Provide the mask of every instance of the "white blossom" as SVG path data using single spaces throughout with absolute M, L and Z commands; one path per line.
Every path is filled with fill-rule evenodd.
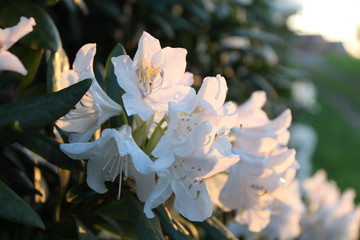
M 76 159 L 88 159 L 87 168 L 87 182 L 90 188 L 99 193 L 103 193 L 108 192 L 104 181 L 110 181 L 114 182 L 117 176 L 119 176 L 119 183 L 118 198 L 120 198 L 121 184 L 124 177 L 125 181 L 127 177 L 135 179 L 137 193 L 140 200 L 145 201 L 153 188 L 155 183 L 155 177 L 151 170 L 152 168 L 152 161 L 136 144 L 131 134 L 131 128 L 127 125 L 123 125 L 119 130 L 111 129 L 106 129 L 102 132 L 102 136 L 94 142 L 61 144 L 60 146 L 61 150 L 71 158 Z
M 84 142 L 88 141 L 96 130 L 108 119 L 113 116 L 119 115 L 122 111 L 122 107 L 116 103 L 105 93 L 97 82 L 93 70 L 93 61 L 96 50 L 96 44 L 86 44 L 78 51 L 73 65 L 73 69 L 62 73 L 61 78 L 58 82 L 54 83 L 56 90 L 60 90 L 85 79 L 90 78 L 93 80 L 92 84 L 88 91 L 69 113 L 64 116 L 57 121 L 57 125 L 65 132 L 69 135 L 69 142 Z
M 20 39 L 29 33 L 33 31 L 33 26 L 36 25 L 35 20 L 32 18 L 21 17 L 19 23 L 15 26 L 3 29 L 0 28 L 0 70 L 5 70 L 10 71 L 17 72 L 23 75 L 27 75 L 27 71 L 19 59 L 15 55 L 7 50 Z
M 169 102 L 191 101 L 195 95 L 195 91 L 188 85 L 192 83 L 192 76 L 187 74 L 185 76 L 186 58 L 187 51 L 182 48 L 161 48 L 159 41 L 146 32 L 144 32 L 139 42 L 138 49 L 133 60 L 127 55 L 123 55 L 112 58 L 112 60 L 119 85 L 126 91 L 122 97 L 127 114 L 130 115 L 138 114 L 143 121 L 147 120 L 154 112 L 167 113 Z
M 158 159 L 154 162 L 154 168 L 159 177 L 155 189 L 151 194 L 145 204 L 144 210 L 148 217 L 152 217 L 153 214 L 151 210 L 169 198 L 173 192 L 175 195 L 174 207 L 185 217 L 193 221 L 202 221 L 212 215 L 212 204 L 206 186 L 206 178 L 210 177 L 225 170 L 238 161 L 239 157 L 231 152 L 231 145 L 227 137 L 229 130 L 228 128 L 229 122 L 233 122 L 236 115 L 227 112 L 227 107 L 223 105 L 226 96 L 227 88 L 225 79 L 218 75 L 217 77 L 209 77 L 205 79 L 194 101 L 190 104 L 178 103 L 169 103 L 168 126 L 167 131 L 151 154 Z

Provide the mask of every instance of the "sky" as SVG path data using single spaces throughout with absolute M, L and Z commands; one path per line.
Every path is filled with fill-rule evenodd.
M 301 4 L 302 4 L 302 8 L 298 13 L 289 19 L 289 24 L 290 28 L 301 34 L 320 34 L 328 41 L 342 41 L 346 50 L 353 55 L 360 58 L 360 38 L 358 37 L 360 28 L 360 0 L 295 0 Z

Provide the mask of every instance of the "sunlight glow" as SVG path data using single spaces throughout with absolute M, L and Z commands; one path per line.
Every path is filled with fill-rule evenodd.
M 360 44 L 358 34 L 360 20 L 360 16 L 359 12 L 360 8 L 360 0 L 298 0 L 298 2 L 302 4 L 302 8 L 299 13 L 289 18 L 289 27 L 300 34 L 319 34 L 329 41 L 338 41 L 343 42 L 346 50 L 351 54 L 357 57 L 360 57 Z

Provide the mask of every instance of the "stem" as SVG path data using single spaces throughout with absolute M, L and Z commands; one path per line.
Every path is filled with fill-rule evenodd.
M 129 125 L 128 122 L 128 120 L 124 110 L 121 111 L 121 116 L 124 123 L 124 124 Z

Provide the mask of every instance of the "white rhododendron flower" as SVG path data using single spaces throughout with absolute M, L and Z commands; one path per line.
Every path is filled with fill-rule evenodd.
M 102 136 L 98 139 L 96 141 L 84 143 L 77 143 L 61 144 L 60 146 L 61 150 L 71 158 L 76 159 L 88 159 L 87 170 L 87 182 L 90 188 L 99 193 L 103 193 L 108 192 L 104 181 L 114 181 L 118 175 L 119 177 L 119 187 L 118 198 L 120 198 L 121 186 L 122 178 L 126 179 L 128 177 L 135 179 L 137 193 L 140 200 L 145 201 L 149 193 L 153 189 L 155 182 L 155 176 L 151 171 L 152 161 L 136 144 L 131 134 L 131 128 L 127 125 L 123 125 L 120 130 L 110 129 L 106 129 L 102 132 Z
M 155 112 L 167 113 L 168 108 L 168 102 L 190 101 L 195 95 L 195 91 L 188 85 L 192 83 L 191 75 L 185 74 L 186 58 L 187 51 L 182 48 L 161 48 L 159 41 L 146 32 L 144 32 L 139 42 L 138 49 L 133 60 L 127 55 L 112 58 L 112 60 L 119 85 L 126 91 L 122 97 L 127 114 L 130 115 L 138 114 L 142 120 L 146 120 Z
M 5 70 L 10 71 L 17 72 L 23 75 L 27 75 L 27 71 L 19 59 L 15 55 L 8 51 L 9 48 L 20 39 L 29 33 L 33 31 L 33 26 L 36 25 L 34 18 L 21 17 L 19 23 L 15 26 L 3 29 L 0 28 L 0 70 Z
M 232 151 L 240 156 L 241 161 L 230 168 L 228 179 L 219 196 L 220 207 L 226 210 L 231 209 L 237 210 L 236 219 L 240 224 L 248 224 L 250 232 L 259 232 L 267 226 L 270 220 L 271 213 L 271 207 L 275 199 L 274 193 L 280 188 L 292 181 L 295 175 L 298 165 L 295 159 L 295 151 L 285 148 L 289 138 L 288 126 L 289 128 L 291 120 L 291 115 L 289 110 L 287 110 L 277 118 L 273 120 L 269 120 L 265 112 L 261 109 L 266 100 L 265 92 L 255 92 L 248 101 L 238 107 L 237 112 L 238 117 L 237 124 L 240 128 L 233 130 L 234 134 L 234 139 Z
M 212 203 L 208 194 L 205 179 L 225 170 L 238 161 L 239 157 L 231 152 L 231 145 L 228 139 L 227 135 L 229 131 L 229 122 L 233 122 L 236 117 L 235 113 L 227 115 L 226 106 L 223 105 L 227 90 L 225 79 L 220 76 L 215 77 L 209 77 L 205 79 L 194 101 L 190 104 L 174 103 L 170 103 L 168 117 L 168 129 L 152 153 L 157 159 L 154 163 L 154 168 L 159 178 L 156 186 L 146 202 L 144 210 L 148 217 L 155 216 L 151 210 L 169 198 L 173 192 L 175 195 L 175 200 L 174 207 L 185 217 L 193 221 L 202 221 L 212 215 Z
M 277 189 L 277 190 L 274 194 L 276 200 L 272 207 L 272 212 L 270 222 L 264 230 L 259 234 L 269 240 L 285 240 L 296 239 L 300 235 L 301 231 L 300 221 L 303 213 L 304 213 L 305 207 L 302 201 L 300 193 L 299 183 L 296 179 L 288 185 L 282 188 Z
M 305 195 L 309 203 L 307 212 L 304 215 L 302 220 L 303 234 L 300 238 L 302 240 L 318 239 L 319 240 L 335 240 L 339 239 L 350 240 L 355 240 L 359 238 L 360 215 L 360 206 L 355 207 L 354 201 L 355 197 L 355 193 L 352 189 L 346 190 L 342 195 L 340 192 L 335 183 L 327 180 L 325 171 L 319 170 L 313 177 L 305 180 L 303 184 Z
M 73 65 L 73 69 L 62 73 L 61 80 L 55 83 L 55 90 L 59 90 L 65 88 L 82 80 L 89 78 L 93 80 L 92 84 L 88 91 L 69 113 L 58 120 L 57 125 L 64 131 L 69 134 L 69 142 L 84 142 L 88 141 L 96 130 L 99 129 L 102 124 L 111 117 L 120 114 L 122 110 L 121 106 L 116 103 L 105 93 L 97 82 L 93 70 L 93 61 L 96 50 L 96 44 L 86 44 L 78 51 Z

